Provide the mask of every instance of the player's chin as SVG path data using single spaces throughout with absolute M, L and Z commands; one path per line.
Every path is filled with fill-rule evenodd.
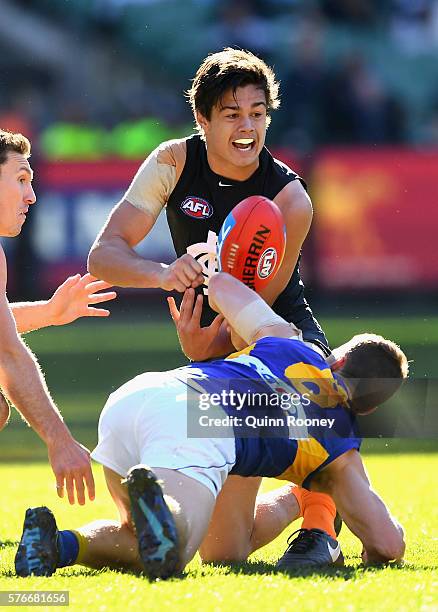
M 260 153 L 259 149 L 254 145 L 250 149 L 246 150 L 239 149 L 232 145 L 232 157 L 235 164 L 236 165 L 244 167 L 253 164 L 256 162 Z
M 4 235 L 8 237 L 14 237 L 18 236 L 21 233 L 25 220 L 25 217 L 14 227 L 9 228 L 8 232 L 2 235 Z

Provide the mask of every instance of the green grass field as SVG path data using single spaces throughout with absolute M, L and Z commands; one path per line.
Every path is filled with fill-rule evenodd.
M 69 590 L 70 604 L 76 610 L 118 610 L 123 606 L 136 609 L 227 610 L 234 608 L 280 610 L 312 610 L 316 608 L 343 610 L 438 610 L 438 552 L 436 475 L 438 470 L 438 446 L 436 440 L 387 440 L 367 441 L 364 445 L 365 461 L 376 490 L 382 495 L 393 513 L 405 527 L 407 543 L 406 563 L 403 568 L 365 569 L 360 567 L 360 544 L 344 526 L 340 539 L 346 559 L 346 569 L 290 577 L 274 571 L 274 562 L 282 554 L 288 533 L 299 526 L 299 521 L 273 543 L 252 556 L 248 563 L 237 566 L 202 567 L 196 558 L 182 579 L 152 583 L 143 578 L 107 570 L 98 572 L 78 567 L 62 570 L 50 579 L 18 579 L 13 576 L 13 559 L 25 509 L 30 505 L 48 505 L 55 512 L 60 528 L 73 528 L 97 518 L 116 518 L 117 514 L 104 485 L 100 470 L 96 465 L 97 500 L 83 507 L 71 506 L 56 497 L 51 470 L 44 460 L 44 447 L 19 419 L 15 419 L 0 436 L 0 474 L 2 482 L 2 520 L 0 524 L 0 590 Z M 38 355 L 46 373 L 49 385 L 75 435 L 90 446 L 96 441 L 96 426 L 98 415 L 108 393 L 122 382 L 141 371 L 167 369 L 184 363 L 172 327 L 165 323 L 131 324 L 85 322 L 64 328 L 44 330 L 28 336 L 28 342 Z M 413 361 L 412 370 L 415 377 L 438 376 L 438 319 L 409 318 L 372 320 L 332 320 L 323 322 L 333 346 L 355 333 L 368 330 L 382 333 L 398 341 Z M 265 489 L 279 486 L 278 481 L 265 481 Z
M 71 507 L 56 497 L 49 469 L 46 465 L 37 464 L 30 466 L 11 464 L 2 468 L 2 489 L 3 507 L 0 537 L 3 542 L 0 560 L 0 590 L 69 590 L 71 607 L 80 610 L 119 610 L 123 604 L 131 609 L 229 610 L 239 606 L 244 609 L 293 610 L 331 609 L 336 610 L 436 610 L 438 553 L 436 482 L 438 454 L 372 455 L 365 460 L 377 492 L 383 495 L 394 514 L 405 526 L 407 537 L 406 565 L 402 568 L 360 569 L 360 544 L 344 527 L 339 538 L 346 558 L 345 569 L 291 577 L 274 571 L 274 562 L 282 554 L 288 532 L 250 558 L 248 563 L 237 566 L 201 566 L 197 558 L 191 563 L 185 577 L 165 582 L 150 583 L 143 578 L 108 570 L 98 572 L 79 567 L 61 570 L 52 578 L 34 578 L 22 579 L 13 577 L 13 559 L 25 509 L 30 504 L 46 504 L 55 512 L 60 528 L 74 528 L 97 518 L 116 518 L 117 514 L 103 482 L 99 468 L 95 470 L 97 481 L 97 500 L 84 507 Z M 278 481 L 268 480 L 264 487 L 278 487 Z M 297 521 L 292 528 L 300 526 Z

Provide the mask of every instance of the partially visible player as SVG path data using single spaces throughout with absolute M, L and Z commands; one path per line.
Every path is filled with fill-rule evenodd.
M 88 451 L 73 438 L 58 409 L 51 398 L 42 373 L 34 356 L 21 339 L 18 334 L 51 325 L 63 325 L 83 316 L 108 316 L 109 310 L 95 308 L 91 305 L 113 299 L 117 295 L 113 292 L 99 294 L 95 292 L 110 287 L 108 283 L 96 280 L 91 274 L 71 276 L 59 287 L 48 301 L 28 303 L 9 304 L 6 295 L 7 277 L 6 257 L 0 245 L 0 386 L 6 396 L 46 444 L 51 465 L 55 475 L 58 494 L 62 497 L 66 489 L 70 503 L 74 503 L 75 497 L 80 504 L 85 503 L 85 486 L 90 499 L 94 499 L 94 483 Z M 24 136 L 0 130 L 0 236 L 15 237 L 20 233 L 30 206 L 34 204 L 36 199 L 32 186 L 33 173 L 29 163 L 30 143 Z M 5 426 L 9 417 L 9 406 L 1 394 L 0 399 L 0 430 Z
M 336 349 L 340 367 L 337 374 L 332 374 L 322 356 L 301 339 L 299 330 L 274 313 L 261 298 L 228 274 L 219 274 L 211 279 L 209 299 L 211 304 L 250 346 L 224 360 L 193 364 L 170 372 L 142 374 L 111 395 L 102 413 L 99 425 L 99 443 L 92 456 L 103 465 L 108 488 L 120 512 L 120 523 L 98 521 L 75 531 L 58 531 L 53 514 L 45 507 L 28 509 L 15 562 L 18 575 L 51 575 L 57 568 L 77 563 L 99 568 L 107 566 L 143 570 L 149 577 L 168 577 L 181 572 L 202 544 L 214 509 L 215 499 L 229 474 L 279 477 L 303 484 L 306 488 L 329 494 L 333 497 L 346 523 L 364 546 L 364 562 L 379 563 L 401 559 L 405 548 L 403 530 L 371 487 L 359 454 L 360 439 L 355 436 L 355 414 L 366 414 L 394 394 L 407 375 L 407 360 L 400 348 L 379 336 L 363 333 Z M 282 413 L 282 424 L 273 431 L 263 422 L 258 424 L 259 434 L 251 437 L 239 435 L 237 423 L 228 426 L 229 437 L 191 438 L 187 436 L 188 417 L 187 390 L 192 389 L 195 397 L 231 389 L 237 392 L 269 393 L 280 388 L 297 390 L 301 399 L 297 413 L 311 419 L 334 419 L 334 429 L 310 424 L 305 439 L 286 423 L 284 412 L 269 405 L 266 415 L 277 416 Z M 270 539 L 276 537 L 288 522 L 273 509 Z M 236 416 L 236 409 L 222 399 L 221 405 L 211 417 L 225 419 Z M 339 546 L 327 535 L 323 543 L 330 556 L 339 557 Z M 258 413 L 248 403 L 238 413 L 243 420 Z M 257 531 L 257 518 L 255 514 L 252 527 Z

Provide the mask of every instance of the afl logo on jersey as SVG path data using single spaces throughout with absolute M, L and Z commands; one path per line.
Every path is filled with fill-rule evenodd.
M 263 252 L 260 258 L 257 268 L 257 273 L 260 279 L 264 279 L 268 278 L 274 270 L 276 266 L 277 258 L 277 252 L 275 248 L 271 247 Z
M 209 202 L 204 199 L 194 196 L 189 196 L 184 200 L 180 206 L 181 210 L 187 215 L 193 218 L 202 220 L 207 219 L 211 217 L 213 213 L 213 208 Z

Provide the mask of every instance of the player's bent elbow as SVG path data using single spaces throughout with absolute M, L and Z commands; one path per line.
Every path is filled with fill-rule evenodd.
M 101 254 L 101 247 L 96 243 L 92 245 L 92 246 L 88 255 L 87 262 L 87 269 L 89 273 L 98 278 L 100 277 L 99 273 L 101 269 L 101 263 L 102 259 Z
M 10 415 L 10 408 L 6 400 L 3 395 L 3 394 L 0 393 L 0 431 L 7 425 Z
M 401 560 L 405 554 L 406 544 L 404 538 L 404 534 L 400 525 L 392 537 L 387 547 L 387 554 L 390 560 Z
M 404 555 L 406 547 L 403 534 L 403 530 L 400 528 L 399 530 L 395 529 L 390 533 L 386 534 L 376 542 L 368 552 L 370 562 L 385 563 L 391 561 L 397 561 L 402 559 Z

